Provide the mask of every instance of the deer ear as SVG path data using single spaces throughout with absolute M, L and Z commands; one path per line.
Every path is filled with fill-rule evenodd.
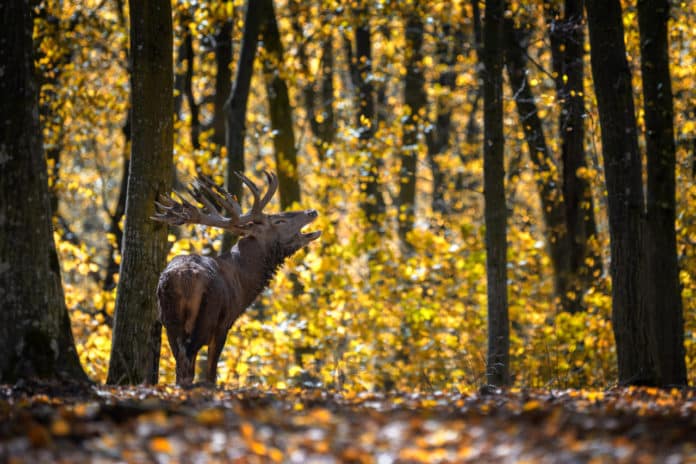
M 251 222 L 248 222 L 243 224 L 239 224 L 234 226 L 234 231 L 239 234 L 242 235 L 249 235 L 253 232 L 255 223 Z

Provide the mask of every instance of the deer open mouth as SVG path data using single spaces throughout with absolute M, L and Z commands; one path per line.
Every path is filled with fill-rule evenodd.
M 318 231 L 304 232 L 301 229 L 300 234 L 307 242 L 312 241 L 320 237 L 322 232 Z M 303 229 L 314 221 L 318 216 L 315 210 L 308 210 L 307 213 L 308 222 L 303 228 Z
M 309 232 L 307 233 L 301 232 L 302 237 L 309 241 L 315 240 L 321 236 L 321 231 L 312 231 L 314 232 Z

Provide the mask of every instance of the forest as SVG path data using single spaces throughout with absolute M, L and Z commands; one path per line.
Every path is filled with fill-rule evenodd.
M 204 457 L 222 462 L 566 462 L 688 459 L 696 453 L 696 96 L 696 3 L 673 0 L 52 0 L 6 0 L 0 7 L 0 350 L 0 461 L 104 459 L 109 462 L 186 462 Z M 222 304 L 222 313 L 236 312 L 224 327 L 187 322 L 208 340 L 191 355 L 191 335 L 180 341 L 165 314 L 164 283 L 175 263 L 218 262 L 266 239 L 266 228 L 293 221 L 287 212 L 302 216 L 294 232 L 302 241 L 271 264 L 239 258 L 233 279 L 224 264 L 216 272 L 245 303 Z M 175 298 L 183 309 L 198 291 L 184 285 Z M 182 383 L 185 361 L 199 374 Z M 251 277 L 262 264 L 272 268 L 256 281 Z M 204 292 L 201 315 L 214 296 Z

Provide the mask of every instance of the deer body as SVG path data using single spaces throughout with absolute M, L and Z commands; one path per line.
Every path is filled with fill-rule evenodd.
M 226 191 L 202 177 L 190 192 L 193 198 L 207 206 L 200 209 L 182 198 L 180 203 L 162 196 L 158 205 L 160 211 L 153 219 L 171 224 L 194 223 L 226 228 L 242 235 L 239 241 L 229 252 L 217 257 L 193 255 L 176 256 L 167 266 L 160 276 L 157 292 L 161 321 L 167 332 L 168 340 L 176 361 L 176 384 L 188 384 L 193 381 L 197 354 L 203 345 L 208 345 L 208 361 L 206 371 L 206 381 L 215 384 L 217 365 L 228 331 L 239 317 L 268 284 L 285 259 L 318 237 L 320 232 L 302 233 L 301 229 L 318 217 L 315 210 L 288 212 L 268 215 L 261 212 L 274 193 L 277 182 L 275 176 L 267 173 L 270 187 L 262 200 L 255 185 L 246 177 L 239 175 L 254 195 L 254 205 L 249 215 L 241 215 L 241 209 Z M 231 214 L 231 218 L 224 217 L 214 212 L 216 203 Z

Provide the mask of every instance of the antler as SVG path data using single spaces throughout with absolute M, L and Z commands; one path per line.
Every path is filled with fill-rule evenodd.
M 254 200 L 249 216 L 254 220 L 263 216 L 263 210 L 270 201 L 278 188 L 278 179 L 276 175 L 268 171 L 264 171 L 269 187 L 263 198 L 260 198 L 260 191 L 256 184 L 241 172 L 235 172 L 242 182 L 251 190 Z
M 269 187 L 262 199 L 259 189 L 250 179 L 240 172 L 235 173 L 251 191 L 254 199 L 251 211 L 247 214 L 242 215 L 242 210 L 237 200 L 225 189 L 215 183 L 208 177 L 201 174 L 187 190 L 191 197 L 201 204 L 203 208 L 198 207 L 189 202 L 177 192 L 173 192 L 178 198 L 178 202 L 166 195 L 161 195 L 155 203 L 157 212 L 151 219 L 157 221 L 173 225 L 192 224 L 198 224 L 239 231 L 241 225 L 254 220 L 260 220 L 264 217 L 263 209 L 270 201 L 278 186 L 278 181 L 275 174 L 264 171 L 268 181 Z M 231 217 L 226 217 L 219 213 L 217 206 L 222 207 Z

